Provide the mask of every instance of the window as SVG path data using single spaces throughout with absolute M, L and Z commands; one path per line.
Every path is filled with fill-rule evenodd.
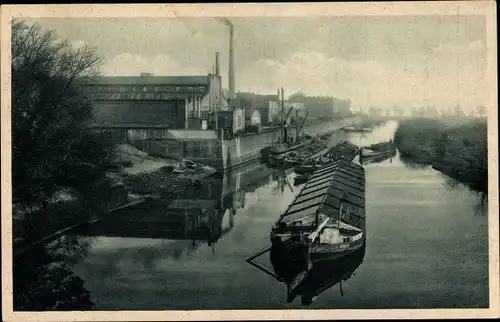
M 208 118 L 208 116 L 209 112 L 207 111 L 201 111 L 201 118 L 205 120 L 209 119 Z
M 237 127 L 240 128 L 241 126 L 242 118 L 239 114 L 237 117 Z

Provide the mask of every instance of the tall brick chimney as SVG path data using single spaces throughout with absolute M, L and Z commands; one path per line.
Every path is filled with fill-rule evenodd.
M 220 71 L 219 56 L 219 52 L 216 52 L 215 57 L 215 74 L 216 76 L 220 76 Z

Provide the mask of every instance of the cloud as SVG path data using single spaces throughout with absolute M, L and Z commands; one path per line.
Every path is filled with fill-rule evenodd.
M 151 72 L 158 76 L 175 75 L 179 76 L 188 75 L 204 75 L 208 74 L 208 70 L 200 68 L 184 66 L 167 55 L 145 56 L 136 54 L 124 53 L 119 55 L 118 55 L 107 61 L 103 70 L 103 74 L 106 76 L 138 76 L 142 72 Z
M 354 106 L 366 108 L 370 106 L 390 107 L 397 105 L 408 108 L 421 105 L 434 105 L 439 108 L 446 108 L 460 104 L 466 109 L 472 109 L 477 105 L 486 103 L 487 95 L 485 79 L 486 68 L 484 43 L 480 40 L 461 44 L 448 42 L 438 45 L 427 53 L 423 52 L 407 55 L 403 58 L 390 60 L 350 60 L 316 51 L 301 50 L 279 59 L 262 58 L 236 69 L 236 89 L 240 91 L 250 91 L 258 93 L 275 93 L 277 87 L 284 87 L 286 96 L 300 90 L 310 95 L 330 95 L 340 98 L 349 98 Z M 212 57 L 207 57 L 208 65 L 189 65 L 164 54 L 149 56 L 127 53 L 123 53 L 110 59 L 103 70 L 105 75 L 120 75 L 127 76 L 138 75 L 142 72 L 152 72 L 156 75 L 204 75 L 211 72 Z M 225 55 L 221 55 L 221 73 L 223 77 L 223 83 L 227 88 L 227 63 Z
M 487 92 L 484 78 L 486 70 L 483 42 L 475 41 L 464 45 L 444 44 L 434 48 L 431 55 L 420 54 L 408 55 L 406 59 L 392 60 L 347 60 L 337 57 L 331 57 L 319 52 L 303 51 L 295 53 L 280 61 L 265 59 L 259 60 L 239 71 L 236 76 L 239 90 L 258 92 L 274 92 L 274 88 L 282 86 L 290 93 L 300 90 L 312 95 L 331 95 L 341 98 L 350 98 L 353 105 L 365 107 L 375 105 L 389 107 L 396 105 L 423 105 L 432 104 L 444 108 L 458 104 L 466 108 L 473 108 L 477 105 L 485 103 Z
M 79 40 L 73 40 L 75 41 L 71 41 L 70 44 L 73 49 L 79 49 L 85 46 L 86 45 L 85 41 Z

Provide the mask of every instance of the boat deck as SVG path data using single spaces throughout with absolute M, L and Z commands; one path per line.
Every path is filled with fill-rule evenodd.
M 364 168 L 359 165 L 350 162 L 342 161 L 337 161 L 321 167 L 315 171 L 301 191 L 295 198 L 286 211 L 281 216 L 279 222 L 279 226 L 287 230 L 292 227 L 308 226 L 312 224 L 311 218 L 315 218 L 317 213 L 330 217 L 333 221 L 338 220 L 342 221 L 352 226 L 364 229 L 365 215 L 365 177 Z M 341 202 L 342 195 L 344 198 L 344 207 L 351 207 L 349 215 L 342 219 L 340 212 Z

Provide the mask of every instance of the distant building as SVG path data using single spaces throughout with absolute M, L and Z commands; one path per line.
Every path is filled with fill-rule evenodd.
M 333 112 L 334 116 L 348 116 L 352 114 L 350 108 L 350 100 L 348 99 L 343 99 L 333 98 Z
M 289 116 L 287 122 L 290 123 L 291 118 L 295 115 L 295 111 L 299 111 L 301 113 L 305 113 L 305 104 L 301 102 L 284 101 L 284 108 L 282 108 L 281 102 L 277 101 L 269 101 L 268 112 L 268 122 L 274 123 L 278 123 L 281 121 L 281 117 L 282 113 L 287 114 L 291 108 L 293 109 Z
M 341 116 L 347 116 L 351 114 L 350 109 L 350 101 L 348 100 L 335 98 L 330 96 L 307 96 L 303 93 L 298 92 L 290 96 L 290 101 L 303 103 L 308 113 L 309 117 L 314 118 L 331 118 Z
M 141 73 L 141 76 L 123 77 L 101 77 L 96 85 L 89 86 L 88 90 L 92 93 L 95 119 L 95 124 L 114 126 L 129 126 L 129 127 L 150 125 L 176 129 L 201 129 L 202 120 L 208 120 L 208 116 L 211 111 L 227 109 L 227 102 L 222 98 L 221 83 L 221 76 L 210 74 L 203 76 L 154 76 L 149 73 Z

